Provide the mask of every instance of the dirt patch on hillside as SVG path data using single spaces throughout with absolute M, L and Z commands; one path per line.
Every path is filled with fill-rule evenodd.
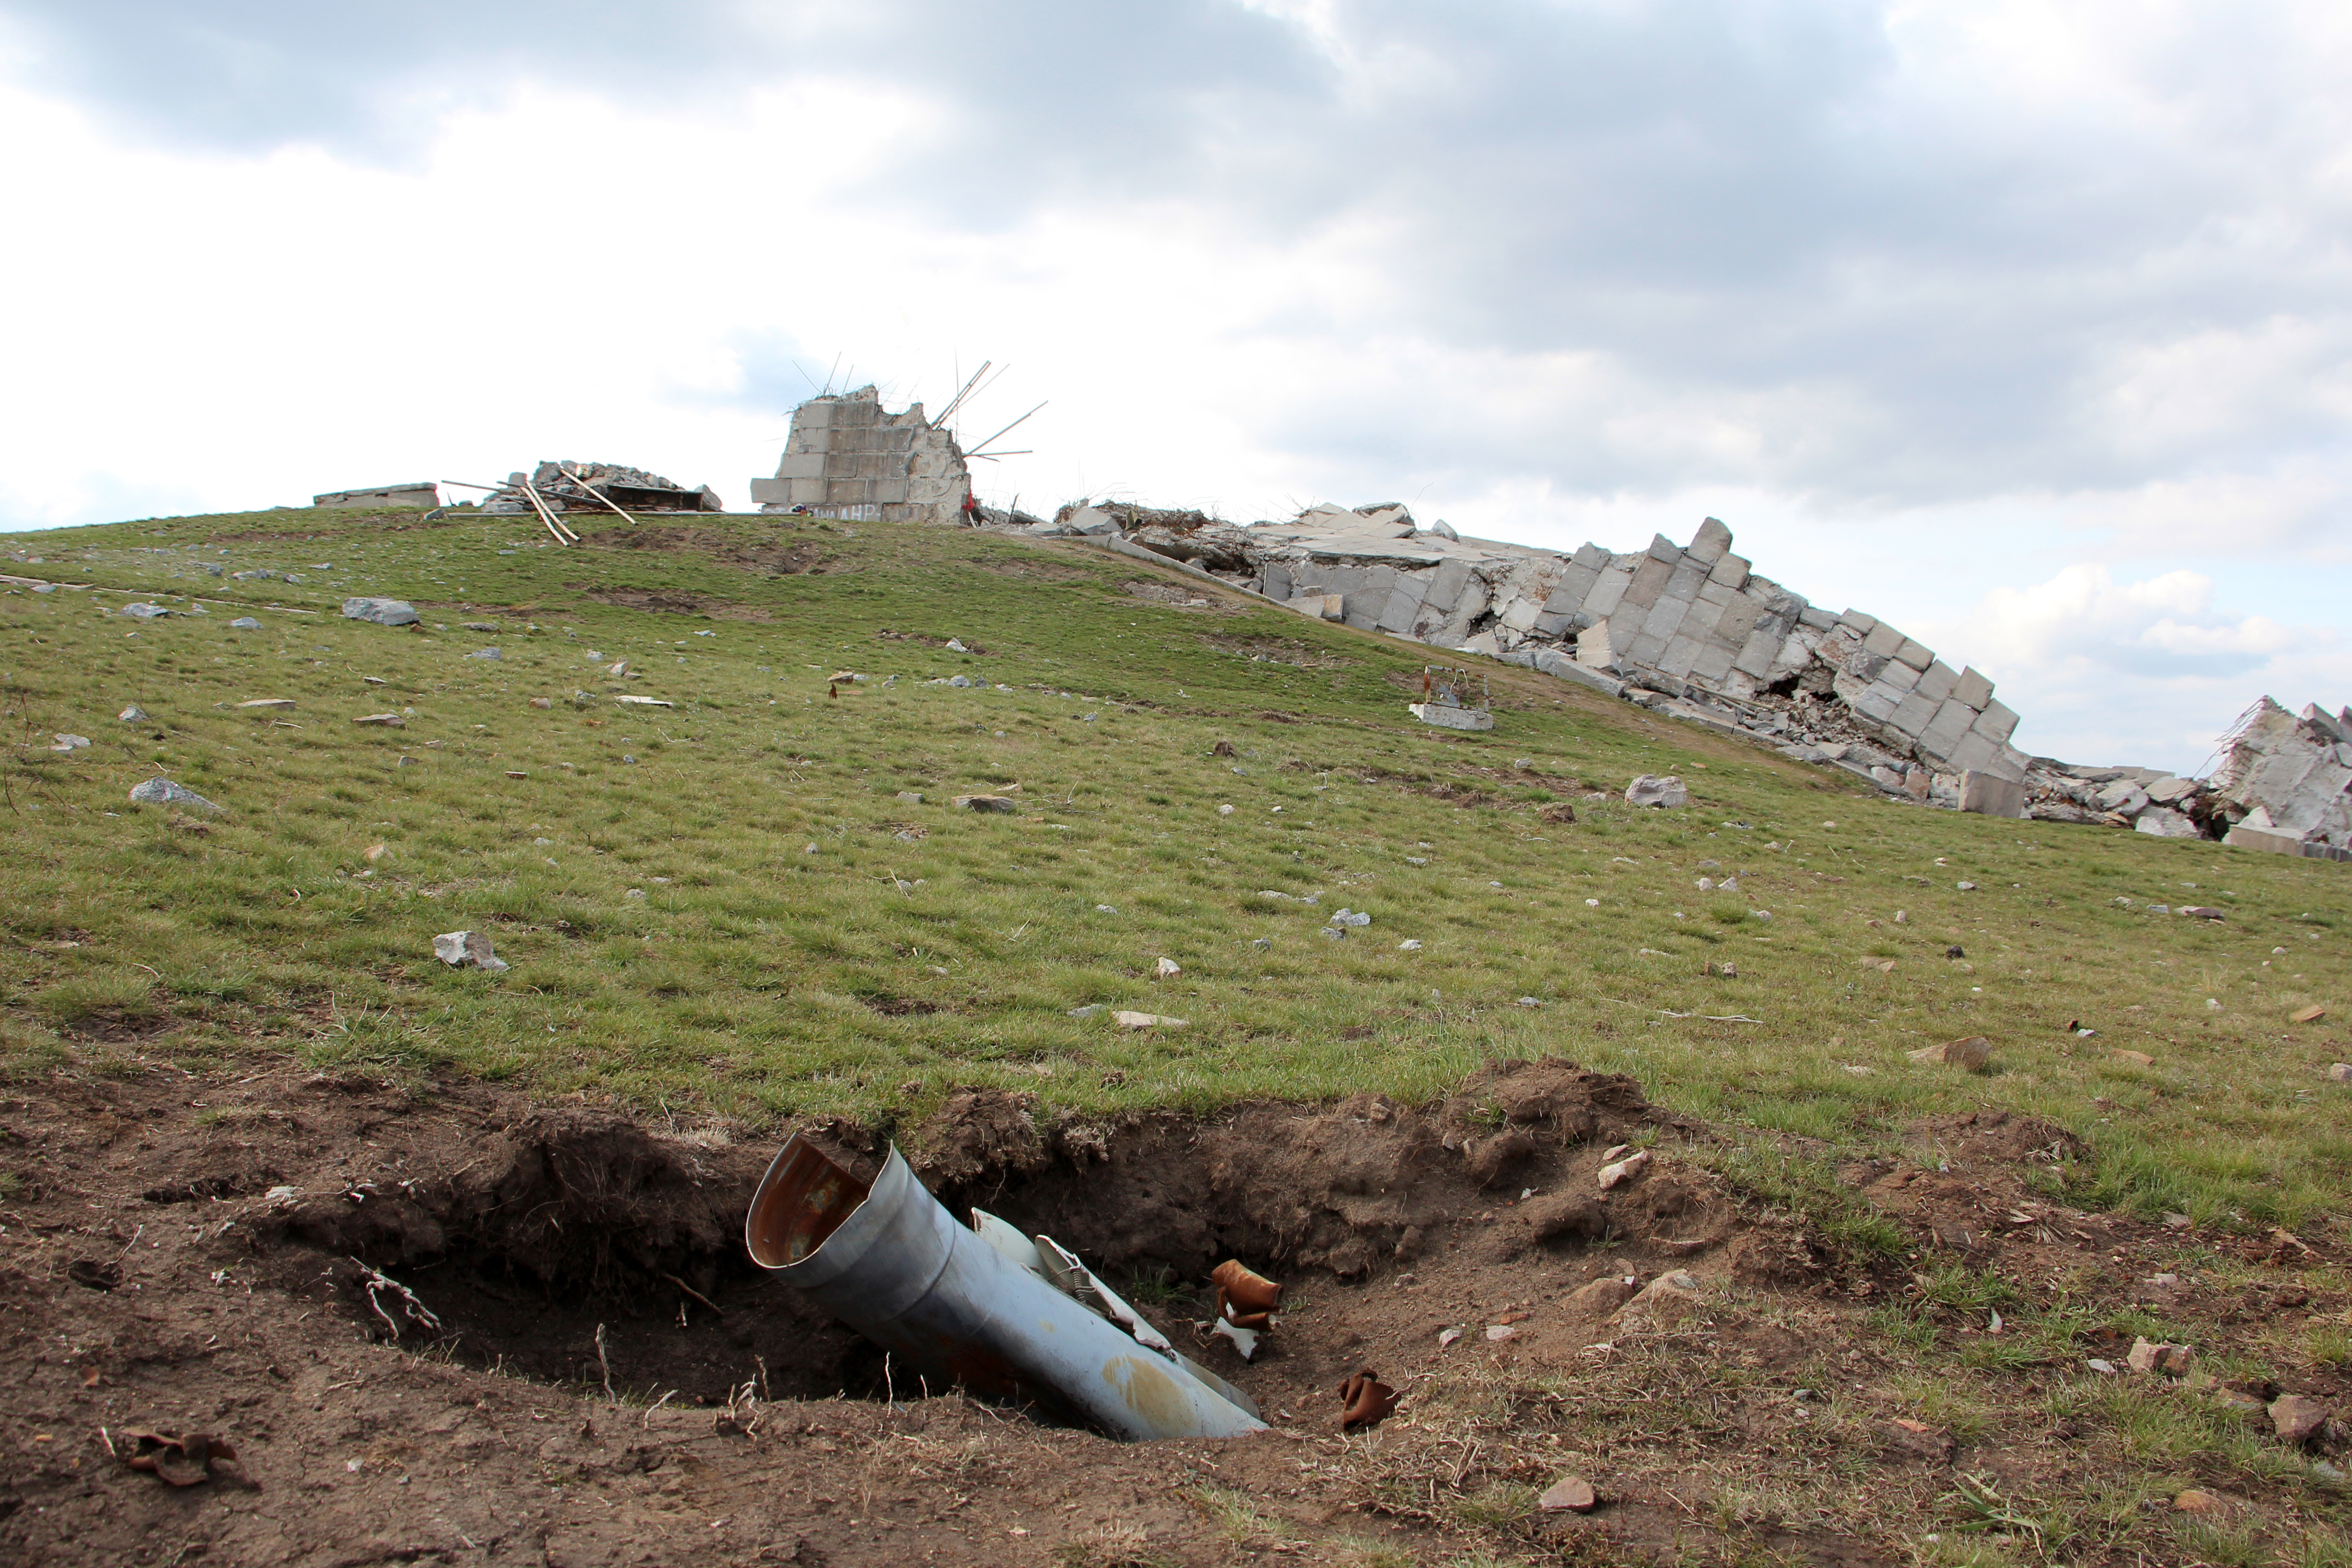
M 683 590 L 658 590 L 611 587 L 576 583 L 566 586 L 586 598 L 615 606 L 653 612 L 700 616 L 712 618 L 765 622 L 774 618 L 771 610 Z
M 299 1071 L 54 1080 L 0 1100 L 0 1543 L 16 1559 L 51 1563 L 1223 1563 L 1267 1551 L 1314 1562 L 1441 1560 L 1465 1552 L 1672 1562 L 1768 1552 L 1820 1563 L 1906 1561 L 1901 1543 L 1722 1500 L 1815 1464 L 1808 1419 L 1832 1451 L 1876 1450 L 1839 1486 L 1927 1501 L 1959 1468 L 1997 1475 L 2032 1459 L 1888 1418 L 1906 1353 L 1855 1331 L 1863 1303 L 1902 1289 L 1902 1269 L 1839 1266 L 1795 1217 L 1742 1196 L 1713 1172 L 1714 1133 L 1647 1102 L 1635 1081 L 1552 1061 L 1495 1063 L 1433 1104 L 1252 1105 L 1218 1116 L 1055 1117 L 1002 1089 L 963 1090 L 898 1140 L 930 1187 L 1073 1247 L 1186 1352 L 1249 1392 L 1273 1426 L 1258 1438 L 1125 1446 L 927 1388 L 748 1263 L 739 1234 L 750 1194 L 783 1135 L 719 1120 L 655 1124 L 582 1103 L 545 1104 L 467 1082 L 399 1087 L 362 1075 Z M 1988 1184 L 2040 1180 L 2044 1127 L 1982 1119 L 1924 1134 L 1943 1172 Z M 1231 1256 L 1286 1283 L 1279 1320 L 1251 1363 L 1208 1332 L 1207 1268 Z M 185 1489 L 125 1466 L 129 1427 L 225 1438 L 238 1460 Z M 1368 1436 L 1338 1432 L 1339 1380 L 1370 1365 L 1402 1394 L 1397 1415 Z M 1589 1518 L 1531 1511 L 1531 1492 L 1568 1468 L 1590 1473 L 1607 1500 Z M 875 1131 L 836 1121 L 803 1130 L 843 1162 L 871 1174 L 889 1147 Z M 1638 1288 L 1686 1270 L 1696 1304 L 1621 1310 Z M 2107 1220 L 2095 1263 L 2148 1241 L 2148 1228 Z M 2342 1309 L 2342 1292 L 2303 1287 L 2283 1321 Z M 1600 1172 L 1638 1146 L 1649 1162 L 1608 1188 Z M 1797 1410 L 1804 1390 L 1830 1389 L 1842 1405 Z M 2031 1242 L 2042 1269 L 2076 1241 Z
M 836 572 L 844 569 L 815 539 L 788 539 L 780 534 L 761 538 L 743 538 L 718 529 L 656 525 L 604 528 L 583 536 L 583 544 L 604 549 L 701 554 L 730 563 L 779 575 Z

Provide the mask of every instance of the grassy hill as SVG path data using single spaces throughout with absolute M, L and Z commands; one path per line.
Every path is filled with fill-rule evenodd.
M 1381 1091 L 1423 1100 L 1493 1058 L 1558 1054 L 1640 1077 L 1654 1099 L 1715 1121 L 1868 1150 L 1926 1114 L 1997 1106 L 2052 1118 L 2096 1151 L 2087 1201 L 2238 1226 L 2299 1225 L 2342 1192 L 2352 1153 L 2341 1039 L 2347 868 L 2123 833 L 1932 813 L 1537 675 L 1496 666 L 1492 733 L 1431 731 L 1404 711 L 1430 649 L 1332 626 L 1101 551 L 918 527 L 740 517 L 602 529 L 561 550 L 516 518 L 284 511 L 143 521 L 6 538 L 15 574 L 88 587 L 0 589 L 1 1040 L 13 1072 L 167 1060 L 196 1068 L 271 1051 L 411 1072 L 437 1068 L 663 1110 L 908 1121 L 962 1085 L 998 1085 L 1085 1110 Z M 511 972 L 451 971 L 431 956 L 436 931 L 486 931 Z M 1911 1063 L 1906 1049 L 1978 1033 L 1995 1045 L 1984 1075 Z M 160 773 L 219 804 L 218 816 L 131 806 L 127 790 Z M 340 616 L 352 594 L 413 599 L 425 625 L 394 631 Z M 1681 773 L 1692 807 L 1643 812 L 1620 798 L 1635 773 Z M 1009 795 L 1013 816 L 955 810 L 953 795 Z M 1118 1028 L 1112 1008 L 1184 1018 L 1183 1027 Z M 2192 901 L 2227 911 L 2217 922 L 2146 911 Z M 1326 923 L 1344 905 L 1373 919 L 1335 940 Z M 135 597 L 174 612 L 145 622 L 120 613 Z

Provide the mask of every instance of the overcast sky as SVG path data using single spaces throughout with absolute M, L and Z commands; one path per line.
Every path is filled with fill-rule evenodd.
M 2249 700 L 2352 702 L 2352 13 L 2342 5 L 1710 0 L 1403 3 L 795 0 L 421 0 L 369 8 L 263 0 L 0 0 L 0 170 L 16 238 L 0 256 L 9 374 L 0 378 L 0 530 L 302 501 L 316 490 L 414 479 L 491 480 L 545 458 L 628 461 L 746 504 L 749 479 L 772 471 L 793 405 L 831 377 L 939 406 L 983 359 L 1011 368 L 957 423 L 974 439 L 1046 401 L 980 480 L 983 499 L 1043 510 L 1082 495 L 1208 507 L 1241 521 L 1391 499 L 1490 538 L 1630 550 L 1719 515 L 1760 571 L 1831 608 L 1864 607 L 1996 678 L 2031 749 L 2075 760 L 2192 767 Z

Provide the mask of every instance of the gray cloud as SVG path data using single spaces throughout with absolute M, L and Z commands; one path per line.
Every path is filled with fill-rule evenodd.
M 1471 0 L 1440 8 L 1397 0 L 1342 0 L 1325 32 L 1216 0 L 1126 8 L 1073 0 L 1002 4 L 466 4 L 425 0 L 394 8 L 112 0 L 0 0 L 35 41 L 38 73 L 158 138 L 242 150 L 313 140 L 363 156 L 401 157 L 431 132 L 434 106 L 494 100 L 522 81 L 562 82 L 656 110 L 724 115 L 747 89 L 831 78 L 896 86 L 942 110 L 943 135 L 857 198 L 971 231 L 1009 233 L 1042 207 L 1148 200 L 1184 204 L 1267 244 L 1305 243 L 1345 221 L 1377 219 L 1390 238 L 1370 262 L 1396 303 L 1375 320 L 1324 305 L 1260 327 L 1266 336 L 1328 342 L 1380 335 L 1460 357 L 1586 353 L 1606 371 L 1599 391 L 1556 394 L 1505 430 L 1400 385 L 1341 392 L 1269 433 L 1316 468 L 1355 463 L 1373 489 L 1415 475 L 1480 485 L 1521 477 L 1588 495 L 1712 481 L 1760 484 L 1850 510 L 2102 489 L 2268 468 L 2290 456 L 2352 479 L 2346 426 L 2347 215 L 2321 194 L 2341 132 L 2294 106 L 2328 90 L 2326 62 L 2284 14 L 2190 14 L 2116 44 L 2112 67 L 2132 89 L 2125 108 L 2043 98 L 1948 72 L 1895 35 L 1883 0 L 1665 0 L 1638 6 Z M 2223 345 L 2284 322 L 2309 341 L 2294 370 L 2233 394 L 2191 366 L 2181 374 L 2212 410 L 2155 420 L 2124 389 L 2139 361 L 2200 333 Z M 1746 457 L 1627 441 L 1604 416 L 1641 409 L 1731 421 L 1753 437 Z M 2341 504 L 2315 510 L 2304 536 L 2330 525 Z

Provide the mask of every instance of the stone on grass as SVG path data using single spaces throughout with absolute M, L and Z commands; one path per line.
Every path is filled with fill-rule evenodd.
M 482 649 L 464 657 L 468 658 L 498 661 L 503 658 L 499 648 L 494 647 Z
M 1107 1010 L 1104 1004 L 1089 1004 L 1066 1010 L 1066 1016 L 1081 1019 L 1096 1016 Z
M 233 629 L 262 629 L 262 623 L 251 616 L 244 616 L 234 619 L 230 624 Z
M 2318 1021 L 2326 1016 L 2326 1006 L 2312 1004 L 2290 1015 L 2289 1021 L 2297 1024 L 2306 1024 Z
M 2176 912 L 2183 916 L 2218 921 L 2226 920 L 2226 911 L 2219 908 L 2205 906 L 2179 906 Z
M 2301 1394 L 2284 1394 L 2273 1401 L 2267 1409 L 2276 1436 L 2290 1446 L 2301 1447 L 2312 1441 L 2327 1423 L 2330 1414 L 2328 1408 L 2317 1401 Z
M 1611 1190 L 1639 1174 L 1652 1160 L 1651 1152 L 1646 1150 L 1638 1150 L 1620 1160 L 1603 1166 L 1598 1171 L 1597 1178 L 1601 1190 Z
M 1702 1288 L 1697 1279 L 1686 1271 L 1675 1270 L 1660 1276 L 1614 1313 L 1612 1321 L 1630 1324 L 1644 1321 L 1664 1322 L 1697 1310 L 1702 1301 Z
M 988 795 L 972 795 L 953 796 L 953 805 L 958 809 L 984 813 L 1016 814 L 1018 809 L 1017 803 L 1005 796 Z
M 259 712 L 290 710 L 298 705 L 291 699 L 256 699 L 238 702 L 235 706 L 237 710 Z
M 130 790 L 128 797 L 131 803 L 141 805 L 165 805 L 217 812 L 224 808 L 173 780 L 158 777 L 140 784 Z
M 1423 950 L 1423 943 L 1418 939 L 1406 939 L 1399 943 L 1398 951 L 1404 952 L 1418 952 Z
M 1177 977 L 1182 973 L 1181 966 L 1171 960 L 1164 956 L 1158 959 L 1155 967 L 1156 977 L 1163 979 Z
M 1185 1027 L 1188 1021 L 1181 1018 L 1118 1009 L 1112 1014 L 1114 1023 L 1122 1028 L 1139 1029 L 1157 1026 L 1169 1027 Z
M 2123 1047 L 2114 1047 L 2109 1054 L 2115 1058 L 2139 1067 L 2147 1068 L 2155 1066 L 2155 1058 L 2148 1054 Z
M 1667 808 L 1686 806 L 1689 803 L 1688 791 L 1679 776 L 1643 774 L 1633 779 L 1624 793 L 1624 799 L 1634 805 Z
M 614 699 L 618 704 L 668 709 L 676 705 L 671 701 L 635 694 L 621 694 Z
M 358 725 L 379 727 L 404 727 L 404 720 L 399 713 L 381 712 L 357 717 L 352 721 Z
M 1990 1049 L 1989 1038 L 1974 1036 L 1907 1052 L 1910 1060 L 1928 1064 L 1940 1064 L 1957 1067 L 1969 1071 L 1981 1071 L 1989 1065 Z
M 2330 1065 L 2326 1071 L 2326 1076 L 2331 1081 L 2343 1082 L 2352 1082 L 2352 1063 L 2338 1062 Z
M 469 930 L 438 934 L 433 940 L 435 957 L 453 967 L 475 967 L 489 973 L 504 973 L 510 965 L 495 956 L 490 940 L 486 933 Z
M 551 710 L 553 700 L 545 697 L 535 697 L 529 700 L 529 707 L 537 710 Z
M 92 743 L 89 737 L 65 732 L 55 732 L 55 744 L 49 749 L 61 753 L 89 747 Z
M 1563 1511 L 1590 1512 L 1596 1507 L 1599 1500 L 1592 1486 L 1580 1477 L 1570 1475 L 1562 1478 L 1543 1492 L 1538 1500 L 1538 1508 L 1545 1511 Z
M 119 613 L 125 616 L 141 620 L 150 620 L 168 616 L 172 613 L 168 608 L 145 602 L 134 602 L 122 606 Z
M 398 626 L 420 623 L 420 616 L 413 605 L 397 599 L 376 597 L 354 597 L 344 600 L 341 612 L 345 617 L 386 626 Z
M 124 722 L 141 722 L 146 721 L 149 717 L 145 710 L 134 704 L 125 708 L 118 715 L 118 721 Z
M 2185 1373 L 2192 1358 L 2191 1349 L 2185 1345 L 2152 1342 L 2138 1336 L 2126 1358 L 2126 1363 L 2134 1373 L 2180 1376 Z
M 1369 926 L 1372 920 L 1368 912 L 1352 910 L 1344 907 L 1329 918 L 1333 925 L 1360 928 Z
M 924 804 L 924 795 L 919 792 L 902 790 L 897 793 L 895 798 L 900 804 L 919 805 Z

